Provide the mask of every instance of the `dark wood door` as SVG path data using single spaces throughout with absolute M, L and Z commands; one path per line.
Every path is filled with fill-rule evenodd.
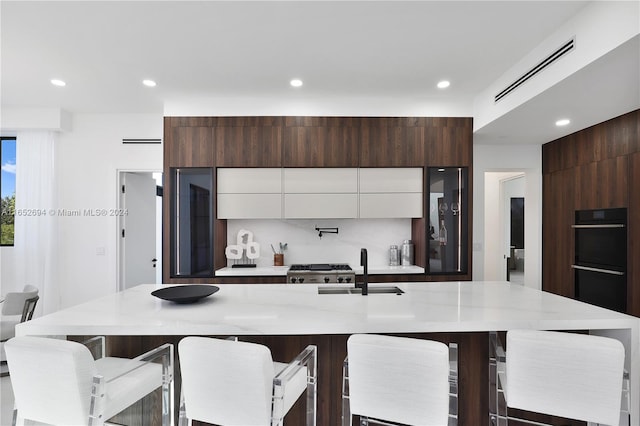
M 542 221 L 543 225 L 542 286 L 543 290 L 568 297 L 574 297 L 575 292 L 574 285 L 574 275 L 571 267 L 574 259 L 574 252 L 573 231 L 571 226 L 574 222 L 575 211 L 574 192 L 574 179 L 572 169 L 569 169 L 543 175 L 543 204 Z

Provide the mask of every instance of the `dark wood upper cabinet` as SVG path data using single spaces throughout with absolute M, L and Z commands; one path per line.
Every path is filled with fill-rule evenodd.
M 580 210 L 623 207 L 628 206 L 628 186 L 627 182 L 628 176 L 628 160 L 627 156 L 621 156 L 602 161 L 590 163 L 573 169 L 575 196 L 575 210 Z
M 433 125 L 425 127 L 424 136 L 424 141 L 426 157 L 426 166 L 439 167 L 472 166 L 473 143 L 472 120 L 465 118 L 441 118 L 442 123 L 437 121 Z
M 640 110 L 631 112 L 566 136 L 544 145 L 542 158 L 543 162 L 543 173 L 550 173 L 560 170 L 578 167 L 626 155 L 640 150 L 640 114 Z
M 216 148 L 216 166 L 221 167 L 282 167 L 282 135 L 280 126 L 220 126 L 213 129 Z
M 368 125 L 363 125 L 360 130 L 360 167 L 419 167 L 424 166 L 424 128 L 420 126 L 408 126 L 404 127 L 391 125 L 383 125 L 377 126 L 372 123 Z
M 333 127 L 309 126 L 284 127 L 283 167 L 358 167 L 358 129 L 353 127 L 337 126 Z
M 213 139 L 213 130 L 209 127 L 175 127 L 165 126 L 164 149 L 164 161 L 165 171 L 170 167 L 210 167 L 214 166 L 215 147 Z

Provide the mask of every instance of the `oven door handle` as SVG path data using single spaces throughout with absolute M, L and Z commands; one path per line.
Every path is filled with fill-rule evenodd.
M 598 229 L 617 228 L 625 228 L 625 224 L 585 224 L 583 225 L 575 224 L 570 226 L 575 229 Z
M 583 270 L 593 272 L 597 272 L 620 276 L 624 275 L 624 272 L 623 272 L 612 270 L 597 268 L 576 265 L 575 264 L 570 266 L 574 269 Z

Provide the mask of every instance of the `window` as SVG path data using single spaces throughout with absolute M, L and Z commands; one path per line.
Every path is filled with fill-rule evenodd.
M 0 223 L 0 246 L 14 246 L 15 195 L 16 155 L 16 137 L 0 137 L 0 162 L 1 166 L 0 181 L 1 212 Z

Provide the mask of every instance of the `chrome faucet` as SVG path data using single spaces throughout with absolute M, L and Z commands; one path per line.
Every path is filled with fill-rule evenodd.
M 364 296 L 368 295 L 368 256 L 366 248 L 361 248 L 360 265 L 363 266 L 363 281 L 360 285 L 356 284 L 356 287 L 361 288 L 362 290 L 361 294 Z

